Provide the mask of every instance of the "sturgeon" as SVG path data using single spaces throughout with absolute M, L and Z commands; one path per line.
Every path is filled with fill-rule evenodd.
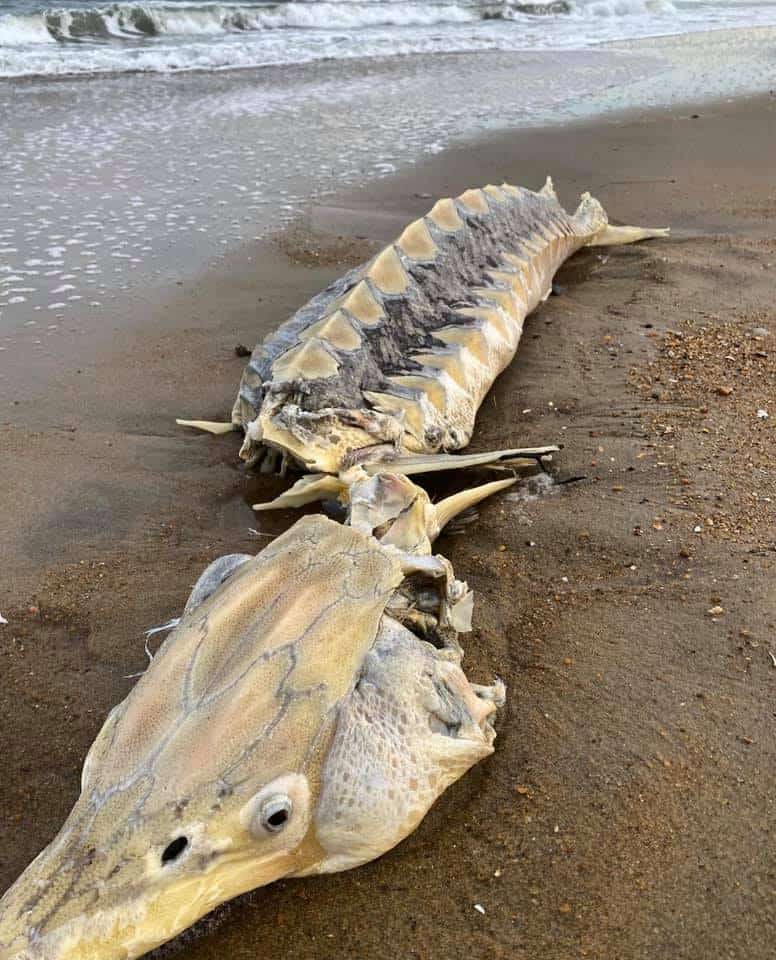
M 318 515 L 303 518 L 256 556 L 230 555 L 213 562 L 196 583 L 182 617 L 128 697 L 110 713 L 83 764 L 81 795 L 60 832 L 0 901 L 0 960 L 132 960 L 171 938 L 224 901 L 281 878 L 349 870 L 385 853 L 415 829 L 438 795 L 494 748 L 493 714 L 504 699 L 504 684 L 471 685 L 462 670 L 458 633 L 470 629 L 471 593 L 444 558 L 430 554 L 431 539 L 461 505 L 454 497 L 433 506 L 405 475 L 363 476 L 353 484 L 350 523 L 343 525 Z
M 472 685 L 462 670 L 458 635 L 470 630 L 473 596 L 444 557 L 432 555 L 432 541 L 450 519 L 473 503 L 510 485 L 515 478 L 494 481 L 434 503 L 410 475 L 543 452 L 551 448 L 453 456 L 469 442 L 482 397 L 516 352 L 525 316 L 549 293 L 552 275 L 565 258 L 584 245 L 624 243 L 667 233 L 663 230 L 609 226 L 601 205 L 586 194 L 573 216 L 561 209 L 549 179 L 538 194 L 505 185 L 466 192 L 454 200 L 443 200 L 364 267 L 352 272 L 314 299 L 252 353 L 229 424 L 186 423 L 214 431 L 244 430 L 243 458 L 255 465 L 269 452 L 313 472 L 271 505 L 286 505 L 338 494 L 349 510 L 344 526 L 320 516 L 304 517 L 257 556 L 222 556 L 202 574 L 173 630 L 127 698 L 112 711 L 84 761 L 81 794 L 60 833 L 0 900 L 0 960 L 132 960 L 178 934 L 223 901 L 277 879 L 350 869 L 383 854 L 414 830 L 441 792 L 494 749 L 493 714 L 504 699 L 504 684 Z
M 273 502 L 274 507 L 302 503 L 331 492 L 331 479 L 356 464 L 410 473 L 464 466 L 511 456 L 538 456 L 558 448 L 552 446 L 529 451 L 498 451 L 475 460 L 449 455 L 470 443 L 478 408 L 494 381 L 515 356 L 526 316 L 550 294 L 553 275 L 563 262 L 582 247 L 621 244 L 666 235 L 669 230 L 611 226 L 602 205 L 586 192 L 573 215 L 562 209 L 549 176 L 539 192 L 506 184 L 467 190 L 458 197 L 439 200 L 427 215 L 408 225 L 397 239 L 364 265 L 332 283 L 255 348 L 242 376 L 230 423 L 181 420 L 177 423 L 215 432 L 244 431 L 241 456 L 250 465 L 292 462 L 308 473 L 290 495 Z

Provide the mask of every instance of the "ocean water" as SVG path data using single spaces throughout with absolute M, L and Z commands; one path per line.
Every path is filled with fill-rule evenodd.
M 0 0 L 0 406 L 14 382 L 14 399 L 23 405 L 14 371 L 24 370 L 25 390 L 57 388 L 52 378 L 65 356 L 99 354 L 99 345 L 148 315 L 151 303 L 164 302 L 181 278 L 223 267 L 224 257 L 337 196 L 345 186 L 385 177 L 455 143 L 499 129 L 550 123 L 626 108 L 678 104 L 772 89 L 776 3 L 663 0 L 554 0 L 543 5 L 383 0 L 316 0 L 261 4 L 151 3 L 44 8 L 35 0 Z M 524 183 L 519 156 L 504 158 L 503 179 Z
M 503 51 L 580 48 L 611 41 L 725 28 L 776 24 L 776 0 L 295 0 L 236 3 L 207 0 L 153 0 L 99 4 L 83 0 L 67 0 L 61 5 L 48 6 L 38 0 L 0 0 L 0 77 L 14 77 L 136 72 L 209 71 L 365 57 L 492 50 Z

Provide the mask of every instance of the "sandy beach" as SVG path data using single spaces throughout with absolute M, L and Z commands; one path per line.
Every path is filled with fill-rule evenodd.
M 776 97 L 762 97 L 621 113 L 556 126 L 480 136 L 418 161 L 413 168 L 331 194 L 265 240 L 245 242 L 208 271 L 135 294 L 132 315 L 82 332 L 68 348 L 37 361 L 32 377 L 22 362 L 6 369 L 0 418 L 0 537 L 3 547 L 0 708 L 5 764 L 0 787 L 0 886 L 6 887 L 56 832 L 77 795 L 81 761 L 109 708 L 125 695 L 146 663 L 142 630 L 178 614 L 203 565 L 224 552 L 255 551 L 294 520 L 294 514 L 254 515 L 249 505 L 287 484 L 279 478 L 247 475 L 238 465 L 239 438 L 198 436 L 174 426 L 176 415 L 222 419 L 230 407 L 243 364 L 234 347 L 252 344 L 345 269 L 364 260 L 437 197 L 502 179 L 536 188 L 550 172 L 566 205 L 589 188 L 616 221 L 672 227 L 672 239 L 577 255 L 557 277 L 557 293 L 529 319 L 518 355 L 483 405 L 472 449 L 562 442 L 552 470 L 557 483 L 538 496 L 506 495 L 481 506 L 477 520 L 437 545 L 476 592 L 475 630 L 465 640 L 467 673 L 476 680 L 502 676 L 510 693 L 494 755 L 445 793 L 416 833 L 383 859 L 348 874 L 275 884 L 224 908 L 157 954 L 188 960 L 285 958 L 595 960 L 735 958 L 757 960 L 772 956 L 776 863 L 772 835 L 776 749 L 773 738 L 776 626 L 773 442 L 776 419 L 776 314 L 774 310 Z

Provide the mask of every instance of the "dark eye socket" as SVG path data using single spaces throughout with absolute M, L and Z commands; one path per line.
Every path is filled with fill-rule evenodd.
M 288 820 L 289 812 L 283 808 L 271 814 L 267 818 L 267 822 L 271 827 L 278 828 L 282 826 Z
M 166 847 L 161 856 L 161 860 L 164 865 L 178 859 L 188 846 L 188 838 L 184 836 L 180 836 L 175 839 Z
M 265 803 L 261 813 L 261 822 L 264 829 L 273 832 L 277 832 L 283 829 L 291 816 L 292 808 L 292 803 L 289 797 L 280 795 L 273 797 Z

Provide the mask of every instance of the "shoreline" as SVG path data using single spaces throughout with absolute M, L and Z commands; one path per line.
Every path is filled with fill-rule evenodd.
M 761 495 L 772 469 L 773 409 L 767 421 L 755 416 L 776 385 L 772 297 L 776 250 L 771 236 L 776 99 L 763 97 L 489 134 L 430 157 L 391 177 L 346 188 L 271 239 L 240 246 L 217 267 L 186 279 L 163 303 L 146 298 L 148 314 L 102 332 L 88 352 L 57 356 L 40 388 L 27 389 L 23 367 L 0 422 L 0 529 L 7 569 L 2 588 L 0 711 L 9 767 L 0 795 L 10 828 L 0 845 L 1 883 L 10 882 L 58 828 L 75 796 L 82 757 L 106 713 L 145 666 L 141 631 L 178 613 L 198 572 L 219 553 L 262 548 L 248 528 L 276 535 L 297 515 L 254 516 L 248 505 L 288 484 L 276 478 L 248 477 L 237 468 L 238 437 L 209 438 L 175 428 L 176 415 L 219 419 L 230 406 L 243 364 L 233 347 L 253 343 L 333 278 L 367 257 L 436 199 L 501 177 L 537 188 L 549 171 L 565 203 L 589 187 L 616 221 L 674 227 L 674 239 L 579 256 L 563 269 L 555 296 L 530 317 L 518 355 L 482 406 L 472 449 L 564 440 L 555 469 L 587 479 L 535 500 L 494 499 L 463 536 L 445 536 L 438 546 L 475 590 L 475 631 L 463 640 L 470 677 L 503 676 L 511 693 L 494 756 L 446 793 L 417 832 L 382 860 L 344 875 L 274 885 L 225 909 L 159 955 L 196 960 L 300 957 L 446 960 L 463 949 L 472 957 L 696 958 L 708 954 L 763 960 L 769 955 L 771 849 L 762 815 L 776 768 L 775 749 L 766 734 L 773 681 L 767 651 L 773 623 L 773 508 Z M 380 896 L 384 923 L 370 922 Z
M 771 90 L 770 55 L 776 28 L 761 27 L 612 43 L 583 50 L 463 53 L 322 62 L 266 70 L 169 75 L 136 74 L 94 78 L 92 83 L 33 81 L 18 87 L 0 84 L 0 114 L 5 106 L 10 120 L 0 135 L 9 189 L 0 204 L 0 381 L 12 350 L 31 367 L 51 349 L 68 352 L 68 331 L 77 313 L 87 336 L 98 336 L 102 327 L 128 324 L 133 313 L 146 312 L 145 295 L 166 296 L 163 290 L 255 238 L 267 237 L 291 222 L 305 207 L 425 162 L 427 158 L 498 131 L 534 131 L 579 120 L 616 120 L 621 113 L 703 103 Z
M 460 56 L 514 55 L 518 56 L 609 51 L 636 50 L 640 47 L 670 46 L 671 42 L 683 40 L 702 42 L 704 38 L 716 40 L 727 38 L 772 38 L 776 32 L 776 23 L 759 23 L 750 26 L 738 27 L 727 24 L 716 26 L 705 24 L 692 29 L 678 29 L 671 31 L 641 34 L 636 37 L 607 38 L 587 41 L 579 45 L 561 44 L 555 46 L 502 47 L 498 45 L 447 50 L 416 50 L 358 55 L 345 57 L 321 56 L 298 60 L 270 61 L 263 63 L 197 66 L 164 70 L 146 68 L 46 73 L 0 75 L 0 85 L 24 83 L 90 81 L 123 77 L 173 77 L 182 75 L 237 74 L 253 71 L 305 68 L 332 61 L 355 65 L 361 60 L 370 63 L 419 58 L 424 59 Z

